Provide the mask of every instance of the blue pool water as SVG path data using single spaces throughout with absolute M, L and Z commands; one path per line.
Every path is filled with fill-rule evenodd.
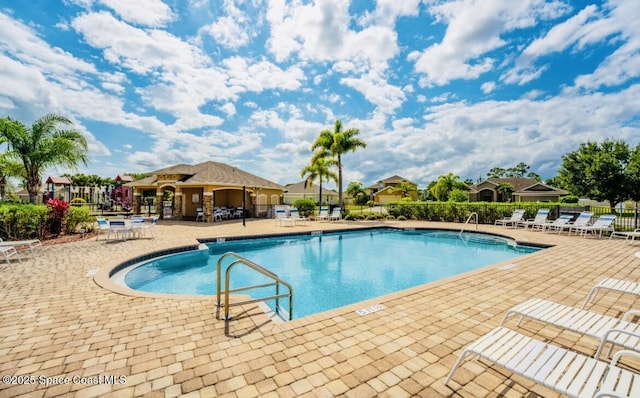
M 150 292 L 214 295 L 216 290 L 216 264 L 222 254 L 233 251 L 277 274 L 281 279 L 292 285 L 294 293 L 293 319 L 354 303 L 465 272 L 533 252 L 539 248 L 519 246 L 505 239 L 489 235 L 466 233 L 461 237 L 455 232 L 428 230 L 411 231 L 390 229 L 375 229 L 363 231 L 238 240 L 209 244 L 209 251 L 186 252 L 150 260 L 128 272 L 124 281 L 130 288 Z M 244 267 L 234 267 L 230 284 L 231 288 L 267 283 L 266 277 Z M 273 288 L 250 291 L 253 297 L 262 297 L 274 294 Z M 223 259 L 223 272 L 234 258 Z M 273 302 L 268 303 L 273 309 Z

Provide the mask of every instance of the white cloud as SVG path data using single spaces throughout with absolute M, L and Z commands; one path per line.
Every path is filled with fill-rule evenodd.
M 447 23 L 447 30 L 441 42 L 434 44 L 423 51 L 415 63 L 415 70 L 423 75 L 420 81 L 422 86 L 442 86 L 456 79 L 474 79 L 491 70 L 497 62 L 494 58 L 486 54 L 506 45 L 506 41 L 502 38 L 502 34 L 518 29 L 530 27 L 536 24 L 538 19 L 550 18 L 566 10 L 566 6 L 559 2 L 545 3 L 543 8 L 538 0 L 513 1 L 509 0 L 497 0 L 490 2 L 471 0 L 461 0 L 455 2 L 437 3 L 429 9 L 438 22 Z
M 176 18 L 171 9 L 165 3 L 160 0 L 138 0 L 134 1 L 126 0 L 97 0 L 101 3 L 115 11 L 123 20 L 136 24 L 151 27 L 160 27 L 165 26 Z
M 494 82 L 486 82 L 481 85 L 481 91 L 482 89 L 483 93 L 488 94 L 494 91 L 496 87 L 496 83 Z

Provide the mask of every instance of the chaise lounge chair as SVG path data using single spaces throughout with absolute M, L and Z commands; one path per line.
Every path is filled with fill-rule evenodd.
M 640 324 L 627 321 L 628 317 L 640 315 L 640 311 L 636 310 L 627 311 L 621 319 L 615 318 L 573 307 L 567 306 L 550 301 L 534 298 L 520 304 L 507 311 L 499 325 L 502 326 L 510 318 L 516 316 L 520 317 L 519 324 L 524 316 L 528 318 L 544 323 L 550 324 L 560 328 L 586 335 L 600 340 L 600 344 L 593 358 L 598 359 L 607 341 L 612 343 L 609 351 L 609 355 L 614 345 L 619 345 L 626 349 L 630 349 L 636 351 L 640 350 Z
M 331 214 L 328 216 L 328 220 L 331 221 L 338 221 L 342 219 L 341 210 L 341 208 L 337 207 L 333 209 Z
M 507 226 L 511 225 L 515 228 L 518 222 L 524 221 L 523 220 L 524 215 L 526 210 L 522 209 L 518 209 L 513 212 L 513 213 L 511 217 L 496 220 L 494 224 L 495 225 L 500 225 Z
M 544 224 L 542 229 L 544 233 L 545 232 L 549 230 L 553 230 L 559 233 L 561 232 L 564 227 L 564 226 L 569 225 L 573 217 L 569 215 L 562 215 L 552 222 Z
M 471 355 L 476 355 L 505 369 L 570 397 L 638 397 L 640 393 L 640 374 L 618 366 L 618 362 L 621 357 L 627 355 L 640 359 L 640 353 L 624 350 L 617 352 L 610 364 L 557 346 L 545 343 L 503 327 L 498 327 L 474 342 L 463 351 L 447 377 L 445 384 L 449 383 L 454 373 L 465 358 Z
M 287 217 L 286 210 L 283 208 L 279 208 L 275 210 L 275 223 L 276 225 L 285 226 L 294 226 L 294 222 L 291 218 Z
M 577 235 L 578 231 L 584 238 L 591 231 L 595 236 L 596 232 L 601 238 L 604 231 L 614 232 L 614 224 L 616 217 L 615 215 L 601 215 L 592 225 L 588 225 L 579 227 L 575 227 L 570 228 L 569 233 L 575 230 Z
M 582 308 L 585 308 L 589 302 L 596 298 L 598 292 L 602 289 L 606 290 L 610 290 L 622 293 L 632 294 L 640 297 L 640 284 L 638 283 L 627 281 L 611 278 L 605 278 L 591 289 L 584 303 Z
M 40 240 L 36 239 L 29 240 L 11 241 L 4 241 L 0 237 L 0 247 L 14 247 L 17 251 L 18 247 L 22 247 L 27 246 L 29 249 L 34 260 L 36 255 L 34 249 L 38 249 L 40 254 L 42 253 L 42 244 Z
M 306 225 L 310 222 L 309 218 L 305 217 L 301 217 L 297 208 L 291 208 L 290 211 L 290 217 L 294 224 L 305 225 Z
M 625 242 L 629 244 L 629 239 L 630 240 L 632 244 L 634 242 L 636 238 L 640 238 L 640 228 L 638 228 L 633 231 L 613 231 L 610 235 L 609 239 L 611 240 L 612 238 L 620 236 L 625 238 Z
M 315 216 L 315 220 L 318 221 L 324 221 L 328 220 L 329 214 L 329 208 L 324 206 L 320 208 L 320 210 L 319 214 Z
M 15 247 L 11 246 L 7 246 L 5 247 L 0 247 L 0 251 L 5 259 L 11 270 L 13 270 L 13 265 L 10 260 L 10 258 L 15 256 L 21 264 L 22 261 Z
M 589 225 L 594 214 L 593 212 L 581 212 L 573 223 L 569 223 L 558 228 L 560 233 L 565 230 L 571 231 L 572 228 L 580 227 Z
M 515 226 L 523 226 L 526 230 L 530 227 L 535 228 L 537 227 L 541 229 L 543 228 L 543 225 L 548 223 L 548 217 L 550 210 L 548 209 L 539 209 L 536 214 L 535 218 L 529 220 L 523 221 L 519 221 Z

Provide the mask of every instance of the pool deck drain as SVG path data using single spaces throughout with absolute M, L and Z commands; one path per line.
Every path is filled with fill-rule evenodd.
M 342 308 L 285 323 L 274 323 L 256 305 L 238 309 L 232 322 L 221 322 L 214 298 L 200 297 L 168 298 L 156 296 L 134 297 L 103 289 L 85 274 L 99 268 L 98 274 L 132 258 L 163 249 L 193 245 L 197 239 L 282 232 L 271 220 L 249 220 L 245 228 L 238 220 L 212 224 L 165 221 L 157 225 L 157 239 L 106 244 L 93 239 L 44 247 L 44 254 L 15 266 L 13 272 L 6 266 L 0 268 L 0 374 L 12 376 L 61 377 L 85 381 L 108 376 L 124 376 L 125 384 L 71 382 L 46 387 L 42 384 L 0 384 L 0 397 L 19 397 L 67 396 L 72 397 L 127 396 L 200 397 L 380 396 L 473 397 L 500 396 L 559 396 L 546 388 L 477 361 L 469 361 L 460 368 L 449 386 L 443 385 L 445 376 L 464 347 L 497 325 L 507 309 L 530 298 L 537 297 L 580 307 L 590 288 L 604 277 L 640 281 L 640 259 L 635 256 L 640 242 L 574 237 L 481 225 L 478 230 L 507 235 L 517 240 L 549 244 L 555 247 L 500 264 Z M 519 332 L 590 355 L 596 351 L 597 341 L 535 322 L 522 322 Z M 600 295 L 589 310 L 613 316 L 640 305 L 634 296 L 609 293 Z M 355 225 L 372 226 L 372 222 L 336 222 L 291 227 L 286 231 L 351 228 Z M 383 225 L 461 229 L 459 224 L 385 221 Z M 379 304 L 385 308 L 362 316 L 354 311 Z M 506 272 L 499 269 L 510 264 L 518 265 Z

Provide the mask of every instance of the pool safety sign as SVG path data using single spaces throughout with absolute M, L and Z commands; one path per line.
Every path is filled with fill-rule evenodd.
M 360 309 L 356 311 L 355 312 L 361 316 L 362 316 L 379 311 L 386 308 L 384 306 L 380 304 L 376 304 L 365 308 Z

